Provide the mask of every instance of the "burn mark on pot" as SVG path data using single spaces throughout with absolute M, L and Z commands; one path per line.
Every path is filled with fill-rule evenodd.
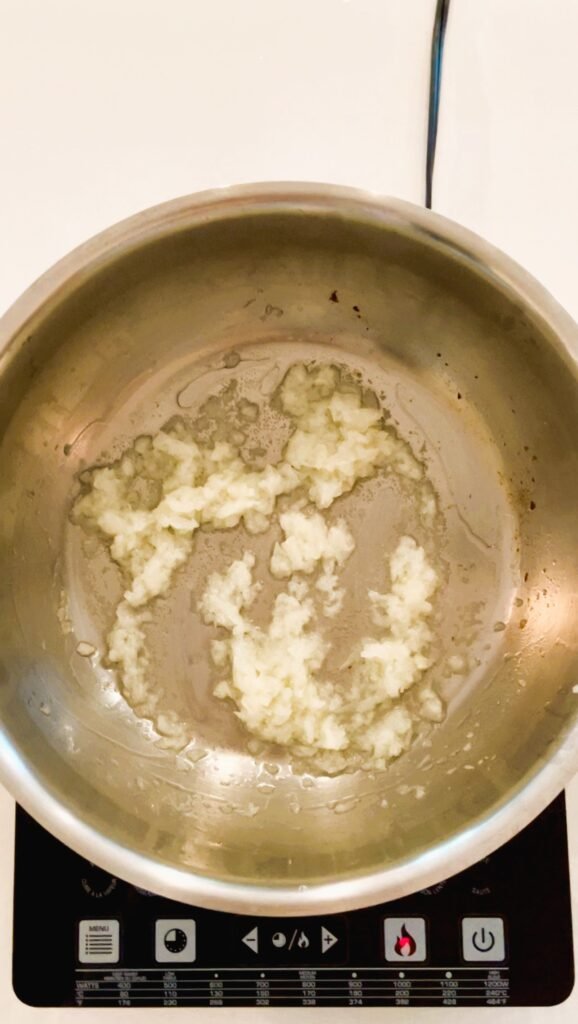
M 23 353 L 25 353 L 27 357 L 29 366 L 29 374 L 31 380 L 37 375 L 40 370 L 40 366 L 34 354 L 28 351 L 28 348 L 33 341 L 34 335 L 32 334 L 27 336 L 23 343 L 22 348 Z
M 259 319 L 264 322 L 271 317 L 281 318 L 284 312 L 282 308 L 271 304 L 267 304 L 265 308 L 264 314 Z
M 64 444 L 63 447 L 63 454 L 66 456 L 70 455 L 74 448 L 89 430 L 96 426 L 101 426 L 105 424 L 105 420 L 98 418 L 91 421 L 84 426 L 73 439 L 72 441 Z

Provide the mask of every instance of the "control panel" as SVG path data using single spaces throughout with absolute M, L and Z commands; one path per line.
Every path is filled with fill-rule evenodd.
M 404 899 L 363 910 L 311 918 L 274 919 L 216 913 L 179 904 L 131 886 L 71 852 L 18 809 L 15 900 L 14 988 L 21 1000 L 35 1006 L 117 1007 L 178 1006 L 375 1006 L 552 1005 L 565 999 L 573 987 L 573 958 L 565 809 L 563 795 L 520 835 L 490 857 L 461 874 Z

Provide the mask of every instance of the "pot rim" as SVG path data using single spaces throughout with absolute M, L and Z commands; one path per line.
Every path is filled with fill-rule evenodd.
M 403 863 L 365 874 L 302 886 L 292 885 L 268 886 L 228 882 L 167 865 L 108 838 L 72 812 L 63 801 L 45 787 L 11 741 L 9 734 L 0 725 L 0 779 L 29 814 L 73 850 L 118 876 L 142 888 L 191 905 L 243 914 L 289 916 L 339 912 L 369 906 L 412 893 L 457 873 L 495 850 L 533 820 L 559 793 L 578 768 L 578 724 L 570 724 L 549 758 L 541 761 L 492 811 L 434 847 Z M 515 294 L 525 311 L 542 323 L 572 374 L 578 378 L 578 328 L 574 321 L 539 283 L 515 261 L 460 224 L 407 202 L 350 187 L 300 182 L 266 182 L 213 189 L 177 198 L 137 213 L 92 237 L 56 263 L 24 292 L 0 319 L 0 374 L 18 350 L 28 322 L 64 289 L 80 285 L 97 269 L 138 245 L 216 219 L 281 208 L 300 214 L 334 212 L 387 227 L 402 226 L 436 242 L 503 291 Z

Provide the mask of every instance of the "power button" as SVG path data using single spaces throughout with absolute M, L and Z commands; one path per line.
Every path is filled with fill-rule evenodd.
M 504 924 L 502 919 L 497 917 L 472 917 L 462 919 L 462 939 L 463 959 L 468 962 L 480 962 L 484 961 L 501 962 L 506 959 Z

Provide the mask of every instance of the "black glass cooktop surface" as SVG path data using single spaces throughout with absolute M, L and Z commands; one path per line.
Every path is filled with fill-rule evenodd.
M 310 918 L 258 918 L 201 910 L 139 890 L 92 865 L 53 838 L 18 807 L 17 814 L 13 972 L 15 992 L 21 1000 L 36 1007 L 259 1006 L 464 1006 L 551 1005 L 563 1001 L 572 991 L 574 974 L 565 802 L 561 795 L 534 823 L 489 858 L 445 882 L 401 900 L 354 912 Z

